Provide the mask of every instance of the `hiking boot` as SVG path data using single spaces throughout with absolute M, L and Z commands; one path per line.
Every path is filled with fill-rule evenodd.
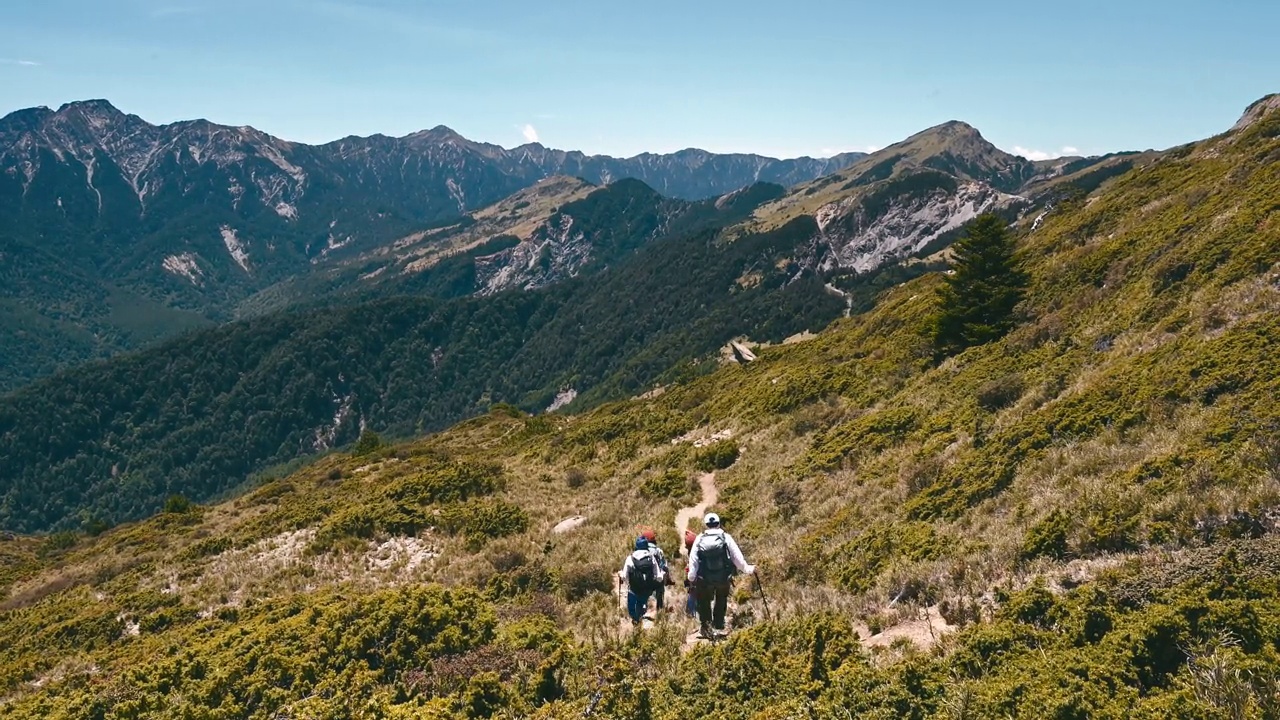
M 698 637 L 709 640 L 714 639 L 714 633 L 709 623 L 705 623 L 701 625 Z

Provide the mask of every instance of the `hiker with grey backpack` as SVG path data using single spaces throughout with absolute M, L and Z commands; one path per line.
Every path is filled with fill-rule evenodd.
M 701 638 L 711 639 L 724 634 L 728 599 L 733 576 L 738 573 L 749 576 L 755 574 L 755 567 L 747 563 L 739 547 L 733 538 L 723 530 L 719 516 L 709 512 L 704 519 L 705 530 L 695 540 L 689 553 L 688 580 L 695 591 Z

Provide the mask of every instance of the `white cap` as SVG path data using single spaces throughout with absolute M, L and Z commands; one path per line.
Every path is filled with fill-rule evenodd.
M 720 518 L 716 513 L 712 512 L 707 514 L 704 518 L 704 525 L 709 527 L 721 524 L 720 523 Z

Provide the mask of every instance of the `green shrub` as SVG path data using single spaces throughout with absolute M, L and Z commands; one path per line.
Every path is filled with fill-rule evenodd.
M 1139 517 L 1124 507 L 1104 506 L 1091 513 L 1085 524 L 1085 531 L 1081 549 L 1087 553 L 1108 553 L 1123 552 L 1135 549 L 1139 546 L 1140 532 Z
M 379 435 L 371 431 L 366 430 L 362 432 L 352 449 L 352 455 L 358 457 L 368 455 L 383 447 L 384 443 Z
M 44 556 L 67 550 L 75 546 L 78 541 L 77 535 L 73 532 L 69 531 L 62 531 L 48 535 L 41 544 L 39 553 Z
M 489 414 L 496 417 L 502 417 L 518 419 L 524 416 L 524 413 L 518 408 L 508 403 L 499 403 L 492 405 L 489 409 Z
M 524 510 L 518 506 L 499 499 L 490 500 L 473 500 L 444 507 L 439 514 L 439 527 L 450 534 L 462 535 L 474 542 L 482 542 L 488 539 L 503 537 L 523 532 L 528 528 L 529 522 L 528 517 Z
M 682 498 L 690 495 L 692 487 L 690 479 L 684 472 L 676 469 L 668 469 L 660 474 L 648 478 L 640 487 L 641 494 L 647 497 L 656 499 L 669 498 Z
M 424 504 L 461 502 L 474 497 L 489 495 L 501 489 L 504 485 L 503 467 L 495 463 L 451 462 L 430 470 L 391 489 L 388 495 L 397 500 Z
M 609 567 L 599 564 L 576 564 L 560 569 L 560 588 L 566 600 L 573 602 L 581 600 L 593 593 L 614 593 L 617 582 L 617 576 Z
M 1025 390 L 1024 382 L 1021 375 L 1014 373 L 986 382 L 978 389 L 976 397 L 979 406 L 986 411 L 992 412 L 1002 409 L 1011 405 L 1020 398 Z
M 229 537 L 214 537 L 202 540 L 190 546 L 181 554 L 184 559 L 195 560 L 220 554 L 230 549 L 233 545 Z
M 832 470 L 841 466 L 847 458 L 858 458 L 864 455 L 883 451 L 900 444 L 919 426 L 920 420 L 915 408 L 889 408 L 872 412 L 839 424 L 824 432 L 819 433 L 814 439 L 813 445 L 806 458 L 806 464 L 814 470 Z
M 317 552 L 327 551 L 335 544 L 347 539 L 369 540 L 380 534 L 399 536 L 412 536 L 431 526 L 434 520 L 424 508 L 386 501 L 351 506 L 327 518 L 318 530 L 312 549 Z
M 185 514 L 192 510 L 193 505 L 189 499 L 182 495 L 175 494 L 168 497 L 165 502 L 163 508 L 163 512 L 167 514 Z
M 588 473 L 579 467 L 571 467 L 566 471 L 565 476 L 566 486 L 572 489 L 576 489 L 585 485 L 589 479 Z
M 714 442 L 699 450 L 695 456 L 695 467 L 705 473 L 728 468 L 736 462 L 740 454 L 740 450 L 736 442 L 727 439 Z
M 821 557 L 816 560 L 827 568 L 827 576 L 841 587 L 851 592 L 859 593 L 868 591 L 882 572 L 896 559 L 916 562 L 936 559 L 943 555 L 945 543 L 930 524 L 919 522 L 878 522 L 869 526 L 853 539 L 832 548 L 828 542 L 818 551 Z M 821 543 L 821 535 L 817 539 Z
M 1042 557 L 1061 559 L 1066 556 L 1068 548 L 1068 536 L 1070 528 L 1070 519 L 1063 513 L 1055 509 L 1046 517 L 1029 528 L 1019 553 L 1021 559 L 1026 560 Z
M 510 570 L 490 576 L 485 582 L 486 595 L 493 600 L 508 599 L 531 595 L 541 595 L 554 592 L 560 584 L 555 573 L 541 561 L 535 561 Z

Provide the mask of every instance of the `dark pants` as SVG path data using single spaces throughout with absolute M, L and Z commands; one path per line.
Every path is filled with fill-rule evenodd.
M 724 630 L 728 598 L 731 587 L 730 580 L 718 581 L 699 580 L 696 587 L 696 597 L 700 624 L 706 626 L 709 622 L 714 630 Z
M 646 591 L 639 593 L 631 589 L 627 594 L 628 613 L 630 617 L 634 622 L 638 622 L 644 617 L 652 591 Z
M 659 585 L 654 592 L 654 596 L 656 600 L 656 606 L 659 611 L 664 610 L 665 590 L 665 585 Z

